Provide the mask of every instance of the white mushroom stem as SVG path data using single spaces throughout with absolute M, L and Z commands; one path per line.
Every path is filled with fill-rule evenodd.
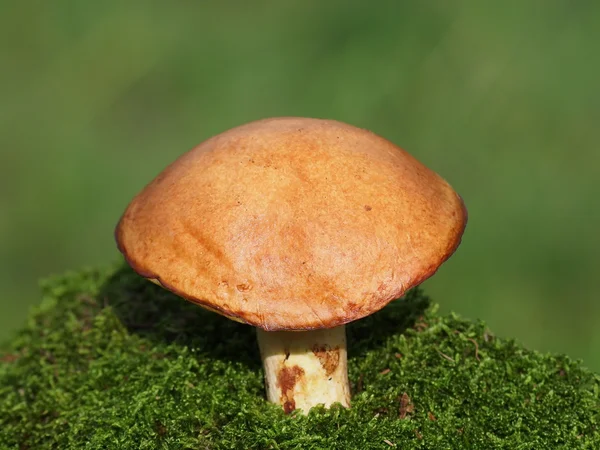
M 328 407 L 337 402 L 348 408 L 350 402 L 350 391 L 347 373 L 347 358 L 345 326 L 341 325 L 335 328 L 309 331 L 280 331 L 268 332 L 257 328 L 257 336 L 264 368 L 267 397 L 269 401 L 281 405 L 286 413 L 300 408 L 305 414 L 314 406 L 321 404 Z

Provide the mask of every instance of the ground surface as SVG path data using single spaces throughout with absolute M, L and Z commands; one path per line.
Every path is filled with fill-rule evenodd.
M 352 409 L 313 409 L 308 416 L 286 414 L 264 400 L 262 372 L 253 329 L 191 305 L 139 277 L 126 268 L 73 273 L 44 283 L 43 304 L 0 355 L 0 448 L 29 449 L 55 448 L 174 449 L 252 449 L 368 449 L 403 448 L 437 449 L 458 448 L 483 449 L 600 448 L 600 378 L 564 356 L 543 355 L 496 336 L 482 323 L 474 323 L 455 316 L 439 316 L 421 291 L 414 291 L 371 317 L 348 325 L 349 373 L 353 392 Z

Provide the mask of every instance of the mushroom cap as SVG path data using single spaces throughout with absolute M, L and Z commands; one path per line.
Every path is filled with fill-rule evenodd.
M 164 170 L 130 202 L 115 231 L 118 247 L 133 270 L 188 300 L 230 318 L 268 330 L 304 330 L 330 328 L 368 316 L 431 276 L 458 246 L 468 217 L 462 200 L 442 178 L 399 147 L 369 131 L 331 120 L 300 118 L 272 118 L 239 126 L 209 139 L 184 154 Z

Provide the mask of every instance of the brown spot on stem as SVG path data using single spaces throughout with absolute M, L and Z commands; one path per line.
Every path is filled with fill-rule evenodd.
M 292 399 L 291 401 L 287 400 L 284 402 L 283 407 L 285 413 L 288 414 L 295 410 L 295 401 Z
M 327 376 L 331 375 L 335 371 L 338 366 L 340 358 L 339 349 L 337 346 L 332 349 L 328 345 L 319 346 L 315 344 L 312 349 L 313 352 L 318 359 L 321 365 L 324 369 Z
M 277 377 L 279 387 L 281 391 L 281 403 L 286 414 L 288 414 L 296 408 L 294 397 L 294 389 L 297 383 L 301 381 L 305 373 L 301 367 L 296 365 L 289 367 L 283 366 L 280 370 Z

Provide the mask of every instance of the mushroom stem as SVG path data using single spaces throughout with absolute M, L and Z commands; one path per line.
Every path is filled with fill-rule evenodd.
M 267 398 L 272 403 L 280 404 L 287 413 L 299 408 L 307 414 L 311 407 L 322 404 L 327 408 L 337 401 L 347 408 L 350 402 L 350 391 L 347 373 L 347 358 L 345 325 L 333 328 L 307 331 L 274 331 L 270 332 L 257 329 L 257 334 L 265 375 Z

